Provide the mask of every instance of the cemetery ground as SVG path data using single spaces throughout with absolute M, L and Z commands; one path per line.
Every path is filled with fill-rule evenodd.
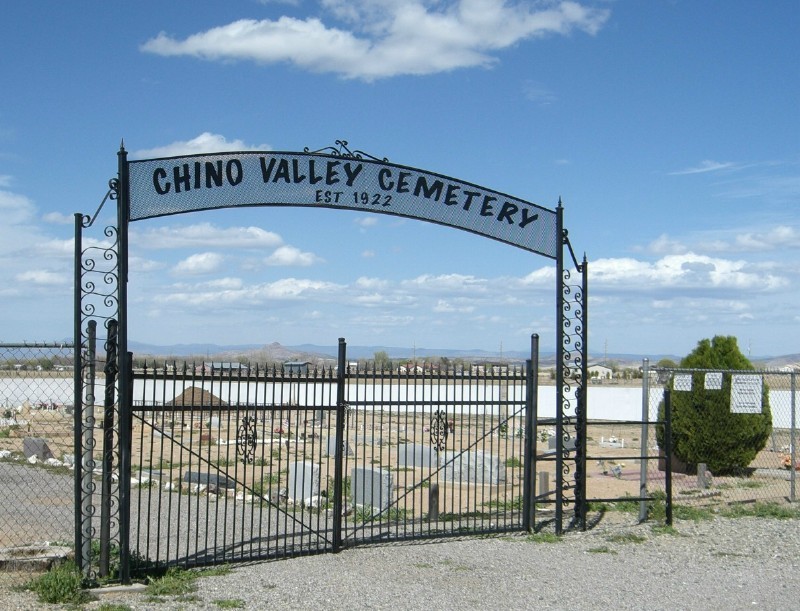
M 282 430 L 283 420 L 266 423 L 274 439 L 254 465 L 242 466 L 233 443 L 218 443 L 236 439 L 235 423 L 223 418 L 209 432 L 210 410 L 192 417 L 180 416 L 170 423 L 168 438 L 164 422 L 155 427 L 138 420 L 134 423 L 133 472 L 138 493 L 153 487 L 221 499 L 226 495 L 231 502 L 253 503 L 258 497 L 286 487 L 290 461 L 317 458 L 303 453 L 309 442 L 319 445 L 323 441 L 304 425 Z M 43 439 L 51 455 L 59 461 L 73 453 L 72 416 L 64 411 L 26 408 L 16 416 L 18 424 L 0 428 L 0 477 L 6 487 L 0 505 L 0 547 L 28 545 L 46 541 L 71 542 L 74 525 L 74 477 L 70 465 L 51 466 L 40 460 L 32 465 L 22 450 L 26 439 Z M 394 499 L 403 494 L 403 520 L 424 520 L 429 512 L 430 481 L 440 481 L 443 519 L 480 510 L 485 502 L 517 509 L 523 474 L 522 445 L 514 436 L 522 423 L 511 420 L 509 426 L 490 434 L 490 451 L 498 455 L 505 481 L 468 482 L 436 480 L 436 467 L 402 466 L 397 451 L 405 442 L 427 440 L 426 421 L 370 414 L 346 428 L 348 443 L 353 452 L 349 465 L 391 470 Z M 745 477 L 714 477 L 701 485 L 695 475 L 673 474 L 675 504 L 711 509 L 756 501 L 786 503 L 790 472 L 780 466 L 780 450 L 788 440 L 788 432 L 777 430 L 766 448 L 759 454 Z M 649 441 L 642 450 L 640 424 L 611 425 L 590 423 L 587 438 L 587 498 L 604 499 L 640 495 L 640 454 L 656 455 L 653 426 L 649 432 Z M 216 491 L 184 482 L 188 470 L 210 467 L 212 471 L 236 481 L 237 489 Z M 647 464 L 648 491 L 656 494 L 664 491 L 664 475 L 655 459 Z M 555 461 L 537 463 L 537 493 L 555 482 Z M 323 447 L 318 453 L 323 491 L 331 486 L 332 460 Z M 552 455 L 553 439 L 547 426 L 542 426 L 536 452 L 543 458 Z M 456 423 L 454 437 L 460 427 L 470 432 L 461 445 L 471 446 L 480 430 L 476 424 Z M 101 461 L 102 429 L 98 428 L 95 436 L 97 465 Z M 546 516 L 551 506 L 542 504 L 540 514 Z M 142 474 L 156 474 L 158 479 L 148 479 Z M 193 447 L 194 455 L 185 451 Z
M 508 609 L 535 606 L 548 608 L 795 608 L 800 582 L 800 518 L 786 501 L 788 472 L 777 467 L 783 440 L 779 435 L 759 454 L 748 477 L 712 478 L 705 489 L 698 488 L 696 475 L 675 476 L 676 522 L 674 528 L 663 527 L 663 503 L 654 503 L 650 522 L 638 524 L 638 502 L 594 503 L 591 508 L 587 533 L 571 531 L 557 539 L 546 526 L 539 532 L 355 546 L 342 552 L 228 567 L 195 580 L 177 579 L 189 583 L 184 594 L 153 588 L 150 592 L 107 594 L 82 606 L 87 609 L 278 608 Z M 73 473 L 68 467 L 26 462 L 22 449 L 26 438 L 43 438 L 57 460 L 72 452 L 72 416 L 56 409 L 29 409 L 17 415 L 19 424 L 0 436 L 0 449 L 12 453 L 0 461 L 0 479 L 6 487 L 0 507 L 0 529 L 4 545 L 70 541 L 73 533 Z M 232 440 L 236 431 L 222 419 L 212 433 L 202 425 L 212 419 L 209 411 L 169 428 L 176 433 L 170 461 L 134 465 L 137 472 L 158 466 L 164 483 L 181 485 L 189 463 L 179 448 L 199 444 L 207 461 L 253 486 L 257 478 L 274 472 L 278 479 L 268 485 L 280 487 L 289 455 L 298 456 L 299 427 L 275 433 L 284 423 L 269 422 L 268 430 L 279 440 L 277 457 L 268 451 L 262 469 L 242 472 L 229 445 L 200 441 L 203 434 Z M 639 489 L 639 461 L 628 457 L 641 453 L 641 425 L 589 424 L 587 494 L 592 498 L 636 496 Z M 410 426 L 371 417 L 346 429 L 356 458 L 368 451 L 366 463 L 394 467 L 396 491 L 415 484 L 429 470 L 397 466 L 397 449 L 403 439 L 427 439 L 423 421 Z M 44 608 L 33 592 L 14 589 L 35 575 L 29 572 L 0 572 L 0 608 L 19 609 Z M 522 467 L 515 424 L 491 434 L 491 448 L 500 453 L 507 480 L 522 478 Z M 149 457 L 171 439 L 138 421 L 134 427 L 134 457 Z M 502 488 L 494 484 L 441 483 L 456 505 L 476 499 L 476 489 Z M 647 469 L 651 490 L 663 490 L 663 475 L 654 459 Z M 543 456 L 552 450 L 546 425 L 536 451 Z M 421 488 L 417 504 L 420 520 L 428 510 L 425 488 Z M 553 463 L 540 463 L 538 469 L 549 473 L 549 482 L 554 482 Z M 209 500 L 214 494 L 197 488 L 191 498 Z M 137 489 L 147 491 L 153 484 L 146 482 Z M 96 436 L 99 460 L 101 431 Z
M 753 514 L 745 517 L 722 517 L 703 510 L 678 518 L 671 529 L 655 523 L 637 524 L 628 511 L 591 512 L 591 528 L 585 532 L 571 531 L 559 538 L 547 532 L 359 546 L 342 552 L 176 573 L 126 590 L 91 591 L 95 599 L 76 605 L 43 604 L 34 592 L 18 589 L 37 575 L 0 572 L 0 609 L 76 608 L 97 610 L 264 608 L 295 609 L 527 609 L 795 609 L 800 583 L 800 520 Z

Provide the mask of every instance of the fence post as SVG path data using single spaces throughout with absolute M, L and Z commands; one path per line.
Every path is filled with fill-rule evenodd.
M 665 409 L 664 436 L 665 468 L 665 487 L 666 499 L 665 503 L 666 513 L 666 524 L 671 527 L 673 523 L 672 490 L 672 436 L 671 391 L 665 388 L 664 395 Z
M 795 494 L 795 488 L 797 477 L 797 450 L 795 440 L 795 436 L 797 433 L 797 394 L 796 375 L 793 370 L 791 380 L 792 398 L 791 402 L 792 410 L 792 426 L 791 435 L 789 438 L 789 460 L 791 460 L 789 481 L 790 480 L 789 500 L 794 503 L 796 499 Z
M 346 419 L 345 400 L 346 368 L 346 345 L 344 337 L 338 339 L 338 364 L 337 375 L 336 436 L 334 466 L 334 501 L 333 534 L 332 543 L 334 551 L 340 551 L 342 544 L 343 484 L 345 417 Z
M 534 480 L 536 463 L 536 439 L 537 427 L 536 422 L 538 407 L 538 348 L 539 338 L 538 334 L 533 334 L 531 338 L 531 359 L 526 360 L 526 399 L 524 453 L 523 474 L 523 530 L 530 531 L 532 518 L 535 511 L 535 504 L 533 500 L 535 495 L 535 484 Z
M 650 374 L 649 363 L 649 359 L 644 358 L 642 369 L 642 400 L 640 444 L 641 448 L 640 473 L 640 486 L 639 495 L 641 499 L 647 496 L 648 459 L 644 458 L 649 454 L 649 409 L 650 395 L 649 380 Z M 647 518 L 647 501 L 641 500 L 639 506 L 639 521 L 644 522 Z

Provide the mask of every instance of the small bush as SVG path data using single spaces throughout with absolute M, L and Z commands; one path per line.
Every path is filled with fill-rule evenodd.
M 71 560 L 57 566 L 26 584 L 24 588 L 36 593 L 40 602 L 54 604 L 71 604 L 76 605 L 85 603 L 91 600 L 91 596 L 83 590 L 83 578 L 81 572 Z
M 184 595 L 195 591 L 196 587 L 195 582 L 198 576 L 196 573 L 177 568 L 170 568 L 163 577 L 157 578 L 150 582 L 147 586 L 147 593 L 152 596 L 175 596 Z

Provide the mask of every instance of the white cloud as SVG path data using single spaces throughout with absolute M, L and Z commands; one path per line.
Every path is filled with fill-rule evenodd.
M 194 154 L 209 153 L 234 152 L 253 150 L 271 150 L 270 145 L 264 144 L 254 146 L 245 144 L 242 140 L 235 140 L 229 141 L 222 135 L 205 132 L 192 139 L 184 141 L 176 141 L 163 146 L 138 150 L 131 154 L 131 159 L 144 159 L 165 157 L 182 156 Z
M 43 286 L 58 286 L 67 284 L 71 277 L 69 273 L 60 273 L 43 270 L 30 270 L 16 275 L 16 280 L 20 282 Z
M 476 309 L 474 305 L 457 305 L 451 301 L 439 299 L 433 307 L 433 311 L 439 313 L 472 313 Z
M 656 254 L 681 254 L 687 252 L 687 247 L 679 241 L 671 239 L 666 234 L 662 234 L 647 246 L 647 251 Z
M 664 234 L 649 244 L 644 249 L 638 248 L 634 250 L 643 250 L 655 254 L 674 254 L 678 255 L 690 252 L 710 252 L 714 253 L 731 252 L 765 252 L 800 248 L 800 228 L 784 225 L 761 228 L 756 230 L 746 229 L 704 231 L 691 234 L 686 238 L 688 244 Z
M 253 226 L 243 227 L 220 228 L 209 223 L 202 223 L 186 226 L 173 226 L 161 227 L 147 230 L 140 233 L 131 231 L 130 243 L 144 248 L 159 249 L 192 247 L 239 248 L 251 249 L 256 248 L 273 248 L 282 244 L 282 238 L 278 235 Z
M 543 85 L 532 81 L 529 81 L 524 84 L 523 89 L 524 95 L 526 99 L 541 106 L 549 106 L 558 100 L 557 96 L 549 89 Z
M 767 272 L 761 267 L 742 260 L 731 260 L 690 253 L 681 255 L 668 255 L 653 263 L 629 258 L 599 259 L 590 263 L 590 279 L 593 286 L 608 289 L 616 287 L 628 290 L 648 291 L 666 288 L 677 289 L 730 289 L 756 291 L 772 291 L 789 285 L 788 278 Z
M 304 252 L 295 247 L 286 245 L 278 248 L 268 257 L 264 261 L 266 265 L 273 266 L 293 266 L 306 267 L 324 261 L 312 253 L 308 252 Z
M 375 226 L 378 224 L 378 219 L 374 216 L 368 216 L 366 217 L 359 217 L 354 220 L 354 223 L 363 229 Z
M 6 188 L 10 187 L 13 179 L 10 175 L 0 175 L 0 188 Z
M 192 255 L 185 259 L 177 263 L 172 271 L 177 274 L 192 274 L 190 275 L 211 273 L 218 270 L 222 264 L 223 258 L 220 254 L 216 253 L 207 252 Z
M 473 294 L 486 291 L 487 280 L 470 275 L 454 274 L 431 275 L 425 274 L 412 279 L 403 281 L 404 286 L 417 290 L 422 290 L 440 292 L 469 292 Z
M 670 175 L 682 175 L 706 173 L 732 169 L 737 167 L 737 164 L 733 162 L 719 162 L 711 160 L 705 160 L 696 166 L 676 171 L 670 172 Z
M 364 277 L 360 277 L 355 281 L 355 286 L 361 289 L 369 289 L 373 290 L 380 289 L 384 289 L 390 284 L 385 279 Z
M 166 56 L 188 55 L 209 60 L 247 60 L 267 64 L 286 62 L 314 72 L 330 72 L 349 78 L 371 80 L 406 74 L 421 75 L 469 67 L 487 67 L 497 62 L 496 52 L 530 39 L 550 34 L 565 35 L 575 30 L 596 34 L 609 17 L 609 11 L 588 7 L 574 1 L 535 3 L 510 3 L 505 0 L 452 0 L 434 3 L 420 0 L 322 0 L 321 6 L 353 28 L 349 30 L 328 26 L 315 16 L 302 19 L 284 16 L 276 20 L 245 19 L 197 33 L 180 40 L 162 32 L 141 47 L 143 51 Z
M 74 215 L 59 213 L 61 212 L 51 212 L 43 215 L 42 220 L 47 223 L 55 224 L 60 225 L 74 225 L 75 221 L 74 219 Z
M 0 215 L 2 217 L 4 225 L 18 224 L 31 221 L 34 215 L 35 208 L 31 200 L 25 196 L 4 190 L 0 190 Z
M 157 261 L 134 256 L 129 256 L 128 269 L 133 273 L 147 273 L 160 270 L 164 268 L 164 263 Z

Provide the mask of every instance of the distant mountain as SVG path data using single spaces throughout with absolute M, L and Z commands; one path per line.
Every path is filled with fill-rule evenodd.
M 128 348 L 138 357 L 167 358 L 179 360 L 210 361 L 235 361 L 241 359 L 254 362 L 308 361 L 316 364 L 336 362 L 339 346 L 325 346 L 310 344 L 285 346 L 277 342 L 261 344 L 222 345 L 201 343 L 193 344 L 157 345 L 131 341 Z M 347 360 L 372 359 L 377 352 L 384 352 L 393 360 L 409 360 L 442 357 L 475 361 L 498 361 L 523 363 L 531 354 L 521 351 L 489 351 L 478 349 L 458 350 L 438 348 L 415 348 L 377 345 L 361 346 L 347 344 Z M 652 367 L 665 358 L 679 363 L 681 356 L 659 354 L 643 355 L 624 353 L 589 355 L 589 364 L 608 363 L 623 368 L 640 366 L 647 357 Z M 772 357 L 754 357 L 750 359 L 757 368 L 771 369 L 789 366 L 800 367 L 800 354 Z M 555 352 L 551 350 L 541 350 L 539 357 L 540 368 L 549 368 L 555 366 Z
M 328 346 L 309 344 L 285 346 L 277 342 L 266 344 L 221 345 L 213 344 L 179 344 L 162 346 L 131 341 L 128 348 L 138 357 L 166 358 L 182 360 L 211 361 L 235 361 L 241 359 L 257 362 L 309 361 L 315 363 L 334 363 L 338 355 L 338 346 Z M 384 352 L 393 360 L 418 360 L 442 357 L 475 361 L 498 361 L 523 363 L 531 354 L 521 351 L 490 351 L 479 349 L 455 349 L 387 346 L 380 345 L 362 346 L 347 344 L 347 360 L 372 359 L 376 353 Z M 629 354 L 611 354 L 597 358 L 590 356 L 590 363 L 607 361 L 623 367 L 641 366 L 643 356 Z M 540 351 L 539 358 L 540 367 L 551 367 L 555 365 L 555 351 Z M 653 365 L 664 356 L 659 356 L 649 358 Z M 678 361 L 678 357 L 668 357 Z

